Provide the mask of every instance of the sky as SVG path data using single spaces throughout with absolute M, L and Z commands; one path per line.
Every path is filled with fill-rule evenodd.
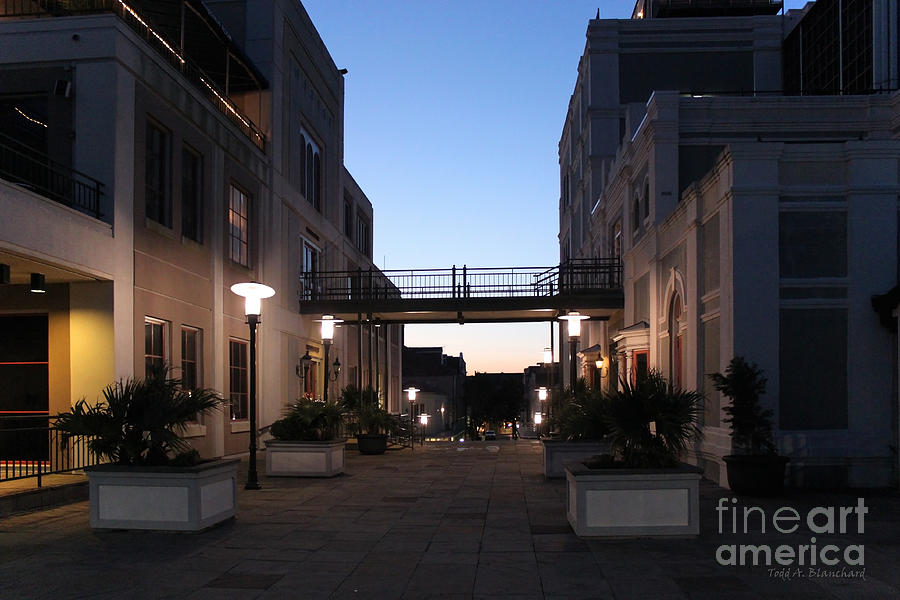
M 629 18 L 635 2 L 620 0 L 302 0 L 337 67 L 349 69 L 345 79 L 344 163 L 374 205 L 374 260 L 383 269 L 446 268 L 465 265 L 474 267 L 551 266 L 558 263 L 558 211 L 559 183 L 557 147 L 585 40 L 586 27 L 599 10 L 602 18 Z M 464 354 L 469 372 L 518 372 L 541 360 L 541 350 L 550 344 L 549 324 L 419 325 L 405 327 L 406 346 L 443 346 L 445 354 Z M 788 0 L 786 8 L 800 8 L 805 2 Z

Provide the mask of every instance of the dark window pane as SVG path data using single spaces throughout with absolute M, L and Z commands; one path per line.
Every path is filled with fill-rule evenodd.
M 788 278 L 846 277 L 847 273 L 847 234 L 846 213 L 841 211 L 815 212 L 787 212 L 779 213 L 779 257 L 780 277 Z
M 848 421 L 847 390 L 847 310 L 840 308 L 817 309 L 782 309 L 780 313 L 780 384 L 779 388 L 780 428 L 789 430 L 846 429 Z M 819 375 L 810 376 L 811 372 Z
M 48 358 L 48 320 L 46 315 L 33 315 L 29 316 L 11 315 L 0 316 L 0 362 L 46 362 Z

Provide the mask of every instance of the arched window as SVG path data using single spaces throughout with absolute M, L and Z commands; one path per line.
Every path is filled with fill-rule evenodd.
M 649 217 L 649 194 L 650 196 L 649 187 L 649 181 L 647 180 L 644 184 L 643 194 L 642 199 L 643 204 L 642 211 L 642 215 L 645 220 Z
M 307 139 L 305 135 L 301 134 L 300 139 L 299 165 L 300 187 L 301 192 L 305 194 L 307 187 L 306 167 L 307 143 Z
M 313 194 L 314 180 L 313 176 L 314 160 L 314 152 L 311 144 L 307 143 L 306 150 L 306 184 L 304 187 L 304 193 L 308 201 L 313 202 Z
M 313 181 L 314 181 L 312 201 L 314 207 L 317 211 L 321 209 L 321 163 L 320 154 L 316 153 L 314 158 Z
M 637 232 L 640 226 L 640 197 L 636 196 L 633 203 L 632 219 L 633 231 Z
M 682 336 L 680 332 L 680 323 L 682 312 L 682 301 L 678 292 L 675 292 L 669 304 L 668 326 L 669 340 L 669 348 L 670 382 L 677 387 L 681 387 L 683 382 L 683 343 Z

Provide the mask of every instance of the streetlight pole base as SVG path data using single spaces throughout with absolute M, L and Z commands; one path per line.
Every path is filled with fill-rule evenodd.
M 244 487 L 245 490 L 261 490 L 262 486 L 257 482 L 247 482 Z

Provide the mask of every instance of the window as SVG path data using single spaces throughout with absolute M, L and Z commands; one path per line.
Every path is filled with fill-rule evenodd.
M 633 201 L 632 220 L 632 226 L 634 232 L 638 232 L 640 225 L 641 221 L 640 202 L 640 198 L 636 196 Z
M 311 300 L 317 298 L 317 292 L 321 291 L 319 282 L 317 275 L 320 271 L 321 253 L 320 249 L 306 239 L 301 238 L 302 249 L 301 264 L 301 279 L 302 285 L 301 298 L 304 300 Z
M 639 350 L 633 352 L 633 364 L 632 383 L 636 385 L 642 382 L 647 378 L 649 371 L 649 350 Z
M 304 194 L 306 198 L 313 206 L 316 210 L 321 211 L 322 182 L 321 181 L 321 153 L 319 147 L 312 141 L 310 136 L 305 131 L 301 132 L 302 156 L 301 190 Z
M 153 372 L 163 369 L 167 361 L 167 347 L 166 322 L 148 317 L 145 320 L 145 376 L 149 375 Z
M 368 220 L 362 215 L 358 213 L 357 218 L 357 233 L 356 244 L 358 249 L 367 256 L 371 256 L 370 251 L 370 228 Z
M 186 390 L 192 390 L 202 387 L 200 371 L 201 344 L 200 333 L 199 329 L 188 327 L 182 327 L 181 332 L 181 374 L 182 388 Z M 202 413 L 197 413 L 193 419 L 195 423 L 202 424 Z
M 847 219 L 845 211 L 782 211 L 779 216 L 779 259 L 780 277 L 787 278 L 847 277 Z
M 199 369 L 201 352 L 200 331 L 199 329 L 188 327 L 182 327 L 181 332 L 181 377 L 183 389 L 192 389 L 202 387 Z
M 644 220 L 649 219 L 650 212 L 649 211 L 649 197 L 650 193 L 649 188 L 649 181 L 645 181 L 644 186 L 642 197 L 642 216 Z
M 248 369 L 248 343 L 240 340 L 229 340 L 229 349 L 230 414 L 232 420 L 243 420 L 248 418 L 248 398 L 249 394 Z
M 182 151 L 182 235 L 186 238 L 202 244 L 202 219 L 203 209 L 202 194 L 203 160 L 200 154 L 185 146 Z
M 238 187 L 231 185 L 230 189 L 229 212 L 229 238 L 230 242 L 229 255 L 232 261 L 243 266 L 249 266 L 249 205 L 250 199 L 248 195 Z
M 345 195 L 344 202 L 344 213 L 343 217 L 344 227 L 344 233 L 349 239 L 353 240 L 353 204 L 352 197 Z
M 610 231 L 610 256 L 613 258 L 620 258 L 622 254 L 622 226 L 621 219 L 617 219 L 613 224 Z
M 670 301 L 669 310 L 668 326 L 670 355 L 669 359 L 669 363 L 671 367 L 670 378 L 670 382 L 676 387 L 680 388 L 682 385 L 683 367 L 682 369 L 683 355 L 681 326 L 682 304 L 680 295 L 676 293 Z
M 171 219 L 172 215 L 169 179 L 170 175 L 170 134 L 153 123 L 148 122 L 146 137 L 145 168 L 145 210 L 146 218 L 168 227 L 172 226 Z
M 846 429 L 848 425 L 848 313 L 846 308 L 782 308 L 780 312 L 779 353 L 779 428 L 787 430 Z M 810 376 L 813 372 L 820 376 Z

